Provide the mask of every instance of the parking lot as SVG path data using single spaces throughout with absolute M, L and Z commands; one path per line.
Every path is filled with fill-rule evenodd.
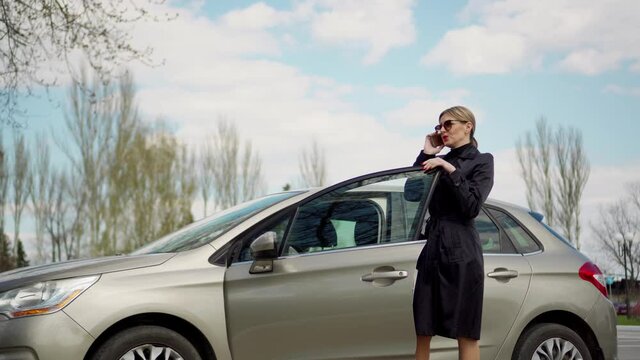
M 619 360 L 635 360 L 639 359 L 640 345 L 640 326 L 618 326 L 618 350 Z

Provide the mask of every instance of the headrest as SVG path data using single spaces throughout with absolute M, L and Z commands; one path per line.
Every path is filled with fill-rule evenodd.
M 425 192 L 426 187 L 425 185 L 424 178 L 420 177 L 414 177 L 412 178 L 408 178 L 405 183 L 404 188 L 404 200 L 411 202 L 420 202 Z

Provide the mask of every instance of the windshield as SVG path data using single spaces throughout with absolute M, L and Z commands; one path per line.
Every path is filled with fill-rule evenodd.
M 189 225 L 173 233 L 159 239 L 131 253 L 132 255 L 158 253 L 179 252 L 194 249 L 210 242 L 214 240 L 249 217 L 277 203 L 301 193 L 301 191 L 295 192 L 278 193 L 270 195 L 240 204 Z

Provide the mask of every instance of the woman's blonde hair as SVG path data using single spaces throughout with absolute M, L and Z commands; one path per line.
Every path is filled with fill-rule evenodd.
M 460 121 L 466 121 L 472 123 L 473 127 L 472 127 L 470 135 L 471 142 L 474 147 L 478 148 L 478 143 L 474 136 L 476 125 L 475 117 L 473 113 L 467 108 L 463 106 L 455 106 L 445 110 L 440 114 L 439 119 L 440 119 L 445 115 L 449 115 Z

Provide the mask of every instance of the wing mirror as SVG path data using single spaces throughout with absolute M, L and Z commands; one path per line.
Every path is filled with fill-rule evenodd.
M 251 243 L 250 248 L 251 253 L 254 259 L 249 271 L 251 274 L 268 273 L 273 271 L 273 261 L 277 256 L 277 234 L 272 231 L 264 233 L 258 237 Z

